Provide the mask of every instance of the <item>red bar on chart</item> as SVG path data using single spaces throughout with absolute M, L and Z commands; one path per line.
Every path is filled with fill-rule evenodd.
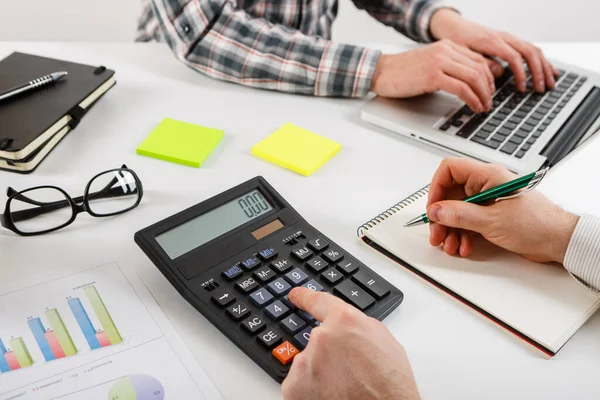
M 96 338 L 97 338 L 99 342 L 101 347 L 104 347 L 111 346 L 111 343 L 106 332 L 104 331 L 98 331 L 96 334 Z
M 10 351 L 4 354 L 5 358 L 11 370 L 16 370 L 21 368 L 21 367 L 14 352 Z
M 54 331 L 50 330 L 46 332 L 45 331 L 44 337 L 45 336 L 52 351 L 56 359 L 62 358 L 66 357 L 63 349 L 62 348 Z

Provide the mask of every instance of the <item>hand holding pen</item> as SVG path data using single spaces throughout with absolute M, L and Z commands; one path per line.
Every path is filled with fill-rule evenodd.
M 442 162 L 431 182 L 426 214 L 430 222 L 430 243 L 434 246 L 443 246 L 444 251 L 449 255 L 459 254 L 463 257 L 469 256 L 473 250 L 475 235 L 481 235 L 485 239 L 499 246 L 537 262 L 563 262 L 567 247 L 578 220 L 577 216 L 571 214 L 555 205 L 539 192 L 533 191 L 506 201 L 492 201 L 498 197 L 506 196 L 506 194 L 492 196 L 490 205 L 480 205 L 464 201 L 468 197 L 476 195 L 514 180 L 516 176 L 504 168 L 467 159 L 449 158 Z

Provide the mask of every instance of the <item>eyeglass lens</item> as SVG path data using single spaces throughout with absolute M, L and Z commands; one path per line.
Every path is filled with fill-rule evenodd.
M 26 233 L 31 233 L 40 232 L 56 228 L 62 226 L 71 220 L 73 216 L 73 210 L 67 198 L 64 193 L 54 188 L 37 188 L 25 191 L 13 198 L 10 204 L 10 212 L 11 218 L 16 228 L 20 231 Z
M 130 209 L 136 205 L 140 194 L 134 175 L 130 172 L 121 170 L 110 171 L 95 178 L 90 184 L 87 195 L 89 211 L 97 215 L 106 216 L 125 211 Z

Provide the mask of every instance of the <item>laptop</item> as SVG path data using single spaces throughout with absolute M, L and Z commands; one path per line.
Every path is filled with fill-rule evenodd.
M 496 91 L 493 97 L 493 109 L 488 113 L 475 114 L 458 98 L 450 94 L 439 92 L 408 99 L 391 99 L 376 97 L 367 102 L 362 109 L 361 116 L 364 121 L 427 144 L 461 156 L 466 156 L 487 162 L 501 164 L 516 173 L 522 174 L 555 165 L 579 145 L 591 137 L 600 127 L 600 74 L 558 62 L 552 63 L 560 72 L 555 89 L 541 94 L 533 91 L 529 71 L 526 92 L 520 93 L 516 91 L 513 73 L 506 67 L 504 75 L 496 80 Z

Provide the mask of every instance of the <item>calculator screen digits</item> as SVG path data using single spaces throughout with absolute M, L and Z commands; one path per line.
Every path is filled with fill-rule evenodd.
M 188 221 L 157 236 L 155 239 L 170 258 L 174 259 L 208 242 L 273 210 L 273 207 L 257 188 L 221 206 Z

